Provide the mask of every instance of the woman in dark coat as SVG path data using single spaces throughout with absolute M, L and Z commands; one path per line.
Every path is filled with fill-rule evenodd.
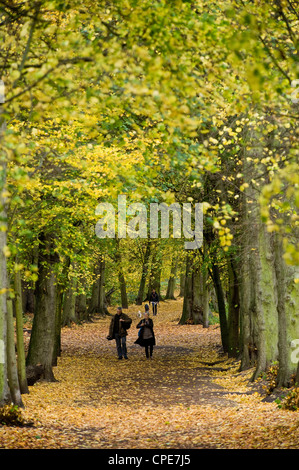
M 148 313 L 145 313 L 145 318 L 141 320 L 138 324 L 136 328 L 140 328 L 141 330 L 137 340 L 136 339 L 135 344 L 139 344 L 140 346 L 145 347 L 145 353 L 147 358 L 152 358 L 153 351 L 153 347 L 156 343 L 155 342 L 155 337 L 153 329 L 153 320 L 150 318 Z

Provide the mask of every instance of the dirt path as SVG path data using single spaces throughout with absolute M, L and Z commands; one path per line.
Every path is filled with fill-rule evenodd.
M 220 355 L 220 327 L 212 326 L 207 329 L 192 325 L 178 326 L 178 320 L 181 309 L 180 301 L 164 302 L 154 320 L 157 343 L 152 360 L 146 360 L 143 348 L 134 344 L 137 334 L 136 325 L 138 321 L 135 308 L 131 306 L 128 313 L 134 320 L 127 339 L 129 360 L 117 361 L 115 342 L 106 340 L 110 318 L 97 319 L 92 323 L 65 328 L 62 333 L 62 355 L 54 371 L 57 383 L 36 383 L 24 397 L 26 418 L 34 421 L 34 427 L 14 428 L 0 427 L 0 448 L 80 448 L 129 449 L 256 448 L 299 448 L 299 413 L 279 410 L 275 403 L 265 403 L 248 383 L 252 370 L 241 374 L 237 371 L 239 364 Z

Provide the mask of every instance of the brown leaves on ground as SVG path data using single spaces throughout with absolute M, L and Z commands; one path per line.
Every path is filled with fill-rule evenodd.
M 96 319 L 91 323 L 64 328 L 62 332 L 62 355 L 54 371 L 57 382 L 51 383 L 40 382 L 31 387 L 29 395 L 23 395 L 25 406 L 24 416 L 35 424 L 27 428 L 0 426 L 0 448 L 113 448 L 117 449 L 150 448 L 162 449 L 197 448 L 299 448 L 299 413 L 279 409 L 275 403 L 262 402 L 263 398 L 248 381 L 253 371 L 238 373 L 239 363 L 219 355 L 220 347 L 220 328 L 216 325 L 205 329 L 201 326 L 191 325 L 178 325 L 182 300 L 161 302 L 158 315 L 153 318 L 157 343 L 152 360 L 145 359 L 144 348 L 133 344 L 137 337 L 138 308 L 131 306 L 127 312 L 134 320 L 127 339 L 129 360 L 118 361 L 114 342 L 106 339 L 110 317 Z

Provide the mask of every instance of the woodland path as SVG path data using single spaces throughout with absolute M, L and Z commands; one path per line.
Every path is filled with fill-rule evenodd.
M 134 320 L 127 339 L 129 360 L 117 360 L 115 342 L 106 340 L 110 318 L 97 318 L 91 323 L 64 328 L 62 334 L 62 355 L 54 372 L 57 381 L 53 383 L 38 382 L 30 388 L 30 393 L 24 397 L 26 419 L 33 421 L 33 426 L 22 428 L 0 427 L 0 448 L 46 448 L 55 449 L 64 448 L 141 449 L 244 448 L 299 448 L 299 413 L 279 409 L 276 403 L 262 401 L 265 395 L 258 384 L 252 385 L 248 381 L 253 371 L 238 373 L 239 363 L 220 354 L 220 331 L 217 324 L 206 329 L 193 325 L 178 326 L 182 300 L 161 302 L 158 315 L 153 318 L 157 343 L 152 360 L 146 360 L 143 348 L 134 344 L 137 334 L 137 307 L 131 306 L 127 312 Z

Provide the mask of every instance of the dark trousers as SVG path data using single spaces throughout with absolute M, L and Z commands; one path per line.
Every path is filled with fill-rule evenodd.
M 126 359 L 127 355 L 126 338 L 126 336 L 121 337 L 119 334 L 115 334 L 116 346 L 119 359 L 120 358 L 125 357 Z
M 150 354 L 150 357 L 152 357 L 153 350 L 153 346 L 151 343 L 150 345 L 146 345 L 145 348 L 146 357 L 148 358 Z
M 157 313 L 157 302 L 152 302 L 152 307 L 153 315 L 156 315 Z

